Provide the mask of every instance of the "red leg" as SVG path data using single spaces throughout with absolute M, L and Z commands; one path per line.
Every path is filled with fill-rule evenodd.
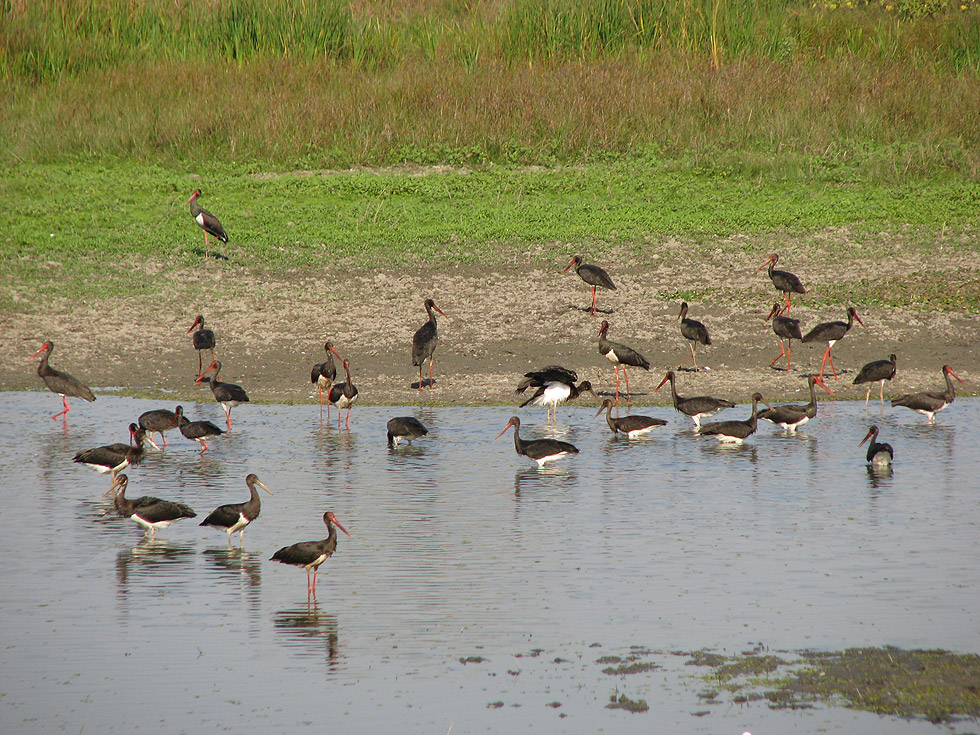
M 56 414 L 51 419 L 55 419 L 62 415 L 66 415 L 70 408 L 67 403 L 66 398 L 63 394 L 62 397 L 64 407 L 63 411 Z
M 828 346 L 827 350 L 825 351 L 821 365 L 821 368 L 819 376 L 822 380 L 824 374 L 825 366 L 826 362 L 831 350 L 831 346 Z
M 420 362 L 419 369 L 419 370 L 418 390 L 421 391 L 422 387 L 422 365 Z
M 591 315 L 596 316 L 596 287 L 591 285 L 592 298 Z
M 831 351 L 830 353 L 830 348 L 828 348 L 827 355 L 829 359 L 829 362 L 831 366 L 833 375 L 835 380 L 840 380 L 837 374 L 833 363 L 832 356 Z
M 202 454 L 209 448 L 207 443 L 202 439 L 198 439 L 199 443 L 203 446 L 201 452 Z
M 345 422 L 345 428 L 349 428 L 349 424 L 350 414 L 352 407 L 349 407 Z
M 784 343 L 782 339 L 779 340 L 781 351 L 780 355 L 773 359 L 770 363 L 770 367 L 771 367 L 786 354 L 786 349 Z
M 434 388 L 433 371 L 433 357 L 430 355 L 429 362 L 430 381 L 429 386 L 430 390 Z
M 787 344 L 787 349 L 786 356 L 787 358 L 786 369 L 788 373 L 790 369 L 791 340 L 790 339 Z

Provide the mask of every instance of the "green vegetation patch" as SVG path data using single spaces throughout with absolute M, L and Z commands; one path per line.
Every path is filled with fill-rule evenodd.
M 692 665 L 703 665 L 710 660 L 713 671 L 703 677 L 712 683 L 724 682 L 724 689 L 732 693 L 732 700 L 740 703 L 765 698 L 773 708 L 807 708 L 818 702 L 831 704 L 840 703 L 850 708 L 903 717 L 921 717 L 936 723 L 962 717 L 980 717 L 980 654 L 954 654 L 944 650 L 908 650 L 886 647 L 882 648 L 853 648 L 838 652 L 801 652 L 795 660 L 769 655 L 753 655 L 728 657 L 700 652 L 690 653 Z

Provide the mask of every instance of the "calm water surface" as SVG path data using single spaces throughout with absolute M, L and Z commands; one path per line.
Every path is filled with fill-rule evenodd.
M 514 452 L 511 433 L 493 442 L 514 408 L 355 407 L 350 432 L 322 420 L 317 406 L 239 406 L 233 430 L 202 456 L 195 445 L 171 431 L 169 447 L 130 471 L 130 496 L 155 495 L 191 504 L 200 518 L 180 521 L 148 542 L 135 524 L 106 513 L 107 478 L 70 461 L 77 450 L 125 439 L 127 423 L 163 402 L 104 396 L 90 405 L 76 401 L 67 425 L 49 418 L 61 405 L 51 393 L 0 393 L 0 631 L 0 728 L 4 733 L 97 732 L 318 732 L 330 725 L 353 732 L 549 732 L 675 733 L 809 732 L 912 733 L 966 730 L 828 708 L 776 713 L 763 706 L 704 705 L 697 696 L 706 686 L 675 652 L 707 648 L 732 655 L 760 643 L 776 651 L 889 645 L 980 652 L 980 504 L 978 500 L 980 399 L 959 399 L 930 426 L 914 412 L 855 403 L 822 404 L 819 416 L 794 437 L 765 422 L 743 447 L 725 448 L 692 433 L 690 420 L 665 407 L 637 410 L 670 422 L 641 440 L 616 439 L 590 408 L 563 408 L 557 429 L 545 429 L 543 411 L 520 410 L 525 439 L 548 435 L 574 442 L 582 453 L 541 470 Z M 331 509 L 351 533 L 321 569 L 317 601 L 308 600 L 304 571 L 268 561 L 281 545 L 326 536 L 320 517 Z M 255 471 L 276 495 L 263 495 L 262 516 L 245 533 L 245 550 L 228 549 L 224 533 L 196 525 L 217 505 L 247 499 L 246 473 Z M 628 654 L 634 645 L 652 649 L 660 670 L 622 678 L 603 674 L 599 657 Z M 857 444 L 873 422 L 897 451 L 892 474 L 874 476 Z M 430 429 L 429 436 L 393 451 L 385 447 L 385 422 L 395 415 L 417 415 Z M 645 715 L 608 710 L 605 702 L 617 691 L 650 703 Z M 185 405 L 190 418 L 224 422 L 218 404 Z M 749 410 L 742 405 L 719 416 L 744 419 Z

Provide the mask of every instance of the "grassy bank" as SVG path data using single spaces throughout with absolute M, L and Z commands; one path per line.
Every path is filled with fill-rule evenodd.
M 937 258 L 976 257 L 975 238 L 980 220 L 980 186 L 959 178 L 908 179 L 903 186 L 859 185 L 839 171 L 803 188 L 794 182 L 749 179 L 677 164 L 634 161 L 548 169 L 493 166 L 476 169 L 427 168 L 279 173 L 229 166 L 200 172 L 157 165 L 76 163 L 9 167 L 0 187 L 5 203 L 0 277 L 6 285 L 0 308 L 19 311 L 37 308 L 37 300 L 67 294 L 82 298 L 147 296 L 148 290 L 181 286 L 157 278 L 167 264 L 191 266 L 203 258 L 203 237 L 184 204 L 193 188 L 203 188 L 202 205 L 219 216 L 231 238 L 228 245 L 217 244 L 218 268 L 259 267 L 277 273 L 339 267 L 409 267 L 416 264 L 534 261 L 550 262 L 580 250 L 595 255 L 614 248 L 643 264 L 647 247 L 678 239 L 713 249 L 758 250 L 760 263 L 768 242 L 784 237 L 819 239 L 827 231 L 848 230 L 834 255 L 845 263 L 865 247 L 882 249 L 892 242 L 934 253 Z M 866 300 L 932 298 L 934 308 L 978 309 L 980 301 L 976 288 L 951 291 L 933 283 L 905 294 L 864 293 Z
M 34 164 L 82 158 L 160 161 L 203 168 L 216 162 L 301 168 L 426 164 L 552 165 L 624 159 L 695 160 L 696 165 L 745 177 L 768 176 L 807 181 L 841 165 L 869 180 L 894 184 L 939 170 L 976 180 L 980 175 L 980 3 L 917 0 L 865 3 L 727 0 L 616 0 L 467 3 L 444 0 L 423 2 L 307 3 L 302 0 L 226 0 L 178 5 L 160 0 L 6 0 L 0 7 L 0 76 L 5 84 L 0 130 L 2 160 Z

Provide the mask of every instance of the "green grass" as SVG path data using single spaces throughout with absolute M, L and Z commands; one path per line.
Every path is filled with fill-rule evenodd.
M 855 185 L 836 170 L 808 188 L 794 182 L 760 181 L 675 165 L 630 162 L 544 169 L 493 166 L 476 169 L 400 169 L 281 175 L 222 166 L 201 174 L 155 165 L 88 163 L 8 167 L 0 188 L 6 207 L 0 218 L 0 275 L 6 284 L 3 309 L 30 309 L 30 300 L 68 293 L 80 298 L 144 295 L 155 287 L 182 287 L 167 280 L 166 267 L 199 263 L 204 239 L 184 204 L 194 187 L 205 191 L 200 204 L 220 217 L 231 239 L 216 250 L 230 258 L 225 268 L 253 267 L 279 273 L 334 267 L 401 267 L 421 262 L 428 265 L 564 258 L 581 249 L 596 256 L 608 248 L 627 252 L 640 263 L 648 260 L 647 249 L 672 238 L 743 250 L 742 240 L 723 241 L 731 235 L 803 236 L 829 228 L 845 227 L 872 247 L 900 229 L 902 240 L 939 254 L 936 233 L 976 231 L 980 214 L 980 185 L 953 177 L 906 181 L 902 187 Z M 910 277 L 905 302 L 925 296 L 939 308 L 975 308 L 980 295 L 971 287 L 948 293 L 939 281 L 921 273 Z M 858 296 L 869 300 L 889 298 L 879 285 L 856 284 Z M 975 247 L 942 238 L 945 251 L 975 256 Z M 766 245 L 756 245 L 757 253 L 761 261 Z

